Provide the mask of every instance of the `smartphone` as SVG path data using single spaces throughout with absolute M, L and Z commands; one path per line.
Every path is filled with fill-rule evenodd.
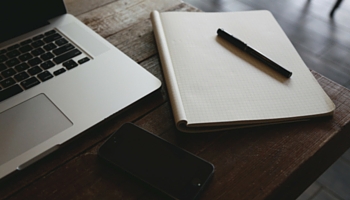
M 196 199 L 206 184 L 210 179 L 214 172 L 214 166 L 210 163 L 172 144 L 157 136 L 142 129 L 131 123 L 126 123 L 118 130 L 99 148 L 98 155 L 113 164 L 125 171 L 147 183 L 175 199 Z

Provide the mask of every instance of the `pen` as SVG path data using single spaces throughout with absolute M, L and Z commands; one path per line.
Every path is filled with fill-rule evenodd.
M 219 36 L 232 44 L 242 50 L 249 54 L 255 58 L 268 66 L 279 73 L 287 78 L 291 77 L 292 73 L 292 72 L 289 71 L 271 60 L 262 54 L 258 51 L 252 48 L 245 43 L 238 39 L 233 36 L 222 29 L 219 28 L 217 31 L 218 36 Z

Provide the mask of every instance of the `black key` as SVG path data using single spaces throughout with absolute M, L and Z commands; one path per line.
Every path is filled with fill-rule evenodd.
M 3 80 L 3 79 L 0 75 L 0 81 Z M 1 86 L 0 89 L 1 91 Z
M 15 68 L 17 72 L 21 72 L 28 69 L 29 67 L 30 66 L 26 63 L 22 63 L 16 66 L 15 67 Z
M 42 35 L 41 33 L 40 35 L 33 37 L 34 42 L 35 41 L 40 39 L 44 37 L 43 33 Z
M 40 67 L 36 66 L 31 68 L 27 71 L 30 75 L 35 75 L 43 71 Z
M 32 46 L 26 45 L 18 49 L 23 53 L 25 53 L 32 50 L 34 48 L 30 47 Z
M 7 57 L 6 55 L 5 55 L 0 55 L 0 63 L 4 62 L 9 59 Z
M 59 55 L 68 51 L 74 49 L 74 46 L 70 44 L 66 44 L 68 45 L 65 45 L 57 49 L 53 50 L 53 52 L 55 55 Z
M 0 51 L 0 55 L 6 53 L 8 51 L 5 49 L 1 49 Z
M 11 51 L 18 48 L 19 46 L 19 44 L 14 44 L 16 45 L 13 45 L 7 48 L 8 51 Z
M 10 77 L 11 76 L 15 74 L 16 74 L 15 70 L 11 68 L 6 70 L 5 70 L 1 73 L 4 78 Z
M 60 69 L 59 69 L 52 73 L 55 75 L 56 76 L 57 76 L 67 71 L 63 68 L 62 68 Z
M 60 38 L 62 39 L 59 39 L 55 41 L 56 45 L 61 46 L 68 43 L 68 41 L 64 38 Z
M 82 64 L 89 61 L 90 59 L 87 57 L 81 59 L 77 62 L 80 64 Z
M 45 36 L 51 35 L 57 32 L 55 30 L 51 30 L 49 31 L 44 33 Z
M 23 90 L 19 85 L 15 85 L 13 86 L 12 86 L 4 90 L 0 91 L 0 102 L 5 100 L 6 99 L 7 99 L 23 91 Z
M 53 67 L 54 66 L 56 65 L 51 61 L 47 61 L 43 63 L 40 65 L 43 69 L 48 69 Z
M 26 61 L 34 57 L 30 54 L 28 53 L 26 53 L 18 57 L 21 61 Z
M 15 84 L 16 82 L 13 78 L 10 78 L 6 79 L 0 82 L 1 86 L 4 88 L 6 88 L 10 86 Z
M 22 46 L 26 45 L 31 43 L 33 41 L 30 39 L 23 41 L 19 44 Z
M 1 64 L 0 62 L 0 71 L 2 71 L 6 69 L 7 68 L 5 64 Z
M 62 65 L 66 67 L 68 70 L 72 69 L 77 66 L 79 65 L 74 61 L 72 60 L 68 60 L 68 61 L 63 63 Z
M 20 61 L 16 58 L 12 58 L 14 59 L 9 60 L 5 63 L 8 67 L 12 67 L 20 63 Z
M 29 59 L 28 63 L 30 66 L 34 66 L 39 64 L 42 63 L 41 59 L 39 58 L 34 58 L 30 60 Z
M 66 69 L 70 70 L 71 69 L 79 65 L 75 62 L 76 61 L 70 60 L 65 62 L 62 64 L 62 65 L 66 67 Z
M 43 71 L 45 72 L 40 73 L 37 77 L 43 82 L 47 80 L 52 78 L 53 76 L 50 72 L 46 71 Z
M 53 34 L 48 36 L 43 39 L 44 42 L 49 43 L 50 43 L 58 39 L 62 38 L 62 36 L 60 34 L 56 33 Z
M 39 57 L 44 61 L 48 60 L 54 57 L 54 55 L 50 52 L 43 54 Z
M 41 48 L 38 48 L 36 49 L 31 52 L 34 56 L 38 56 L 46 52 Z
M 72 50 L 55 58 L 52 60 L 57 64 L 59 64 L 72 58 L 81 54 L 81 52 L 79 50 L 75 49 L 73 50 Z
M 53 43 L 49 43 L 51 44 L 48 44 L 43 47 L 46 51 L 50 51 L 58 47 Z
M 29 77 L 29 76 L 26 72 L 22 72 L 20 73 L 15 75 L 14 78 L 17 79 L 15 80 L 19 82 Z
M 21 54 L 18 50 L 15 50 L 11 51 L 6 54 L 8 58 L 13 58 L 19 56 Z
M 35 86 L 39 84 L 40 82 L 36 77 L 32 77 L 26 80 L 21 82 L 22 87 L 26 89 L 28 89 Z
M 44 45 L 45 44 L 42 40 L 38 40 L 36 41 L 32 43 L 31 42 L 32 47 L 37 48 Z

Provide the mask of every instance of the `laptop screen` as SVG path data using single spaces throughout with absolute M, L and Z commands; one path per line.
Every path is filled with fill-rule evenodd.
M 6 40 L 38 28 L 46 24 L 48 20 L 55 17 L 67 13 L 64 5 L 63 0 L 0 0 L 0 43 Z

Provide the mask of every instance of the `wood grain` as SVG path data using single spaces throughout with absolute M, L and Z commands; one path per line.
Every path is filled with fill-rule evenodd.
M 149 18 L 146 19 L 139 22 L 139 23 L 129 27 L 106 38 L 107 40 L 134 60 L 139 62 L 153 55 L 157 54 L 157 49 L 155 41 L 151 22 Z M 191 12 L 200 11 L 195 8 L 182 3 L 165 11 L 177 11 L 182 12 L 184 11 Z
M 161 90 L 132 105 L 126 110 L 91 128 L 56 152 L 48 156 L 27 169 L 7 177 L 0 182 L 0 200 L 5 198 L 12 199 L 166 199 L 167 197 L 138 180 L 99 159 L 97 155 L 97 150 L 112 132 L 116 131 L 124 122 L 133 122 L 139 126 L 213 163 L 216 168 L 214 177 L 203 193 L 200 199 L 294 199 L 305 189 L 350 146 L 350 91 L 315 72 L 312 72 L 336 105 L 336 109 L 333 117 L 315 119 L 308 121 L 212 133 L 196 134 L 187 134 L 179 132 L 175 127 L 171 108 L 168 99 L 149 16 L 150 12 L 155 9 L 163 11 L 168 10 L 195 12 L 199 10 L 179 1 L 166 0 L 120 0 L 116 1 L 66 0 L 68 10 L 76 15 L 84 22 L 161 80 L 163 84 Z
M 93 0 L 64 0 L 68 13 L 69 13 L 76 16 L 86 12 L 90 11 L 107 4 L 112 2 L 115 0 L 97 0 L 99 1 Z
M 149 18 L 150 12 L 154 10 L 158 10 L 162 11 L 167 9 L 173 7 L 179 3 L 179 1 L 147 0 L 136 0 L 132 1 L 126 0 L 119 0 L 105 6 L 96 9 L 84 14 L 78 16 L 78 18 L 96 32 L 105 37 L 111 36 L 111 35 L 143 20 Z

